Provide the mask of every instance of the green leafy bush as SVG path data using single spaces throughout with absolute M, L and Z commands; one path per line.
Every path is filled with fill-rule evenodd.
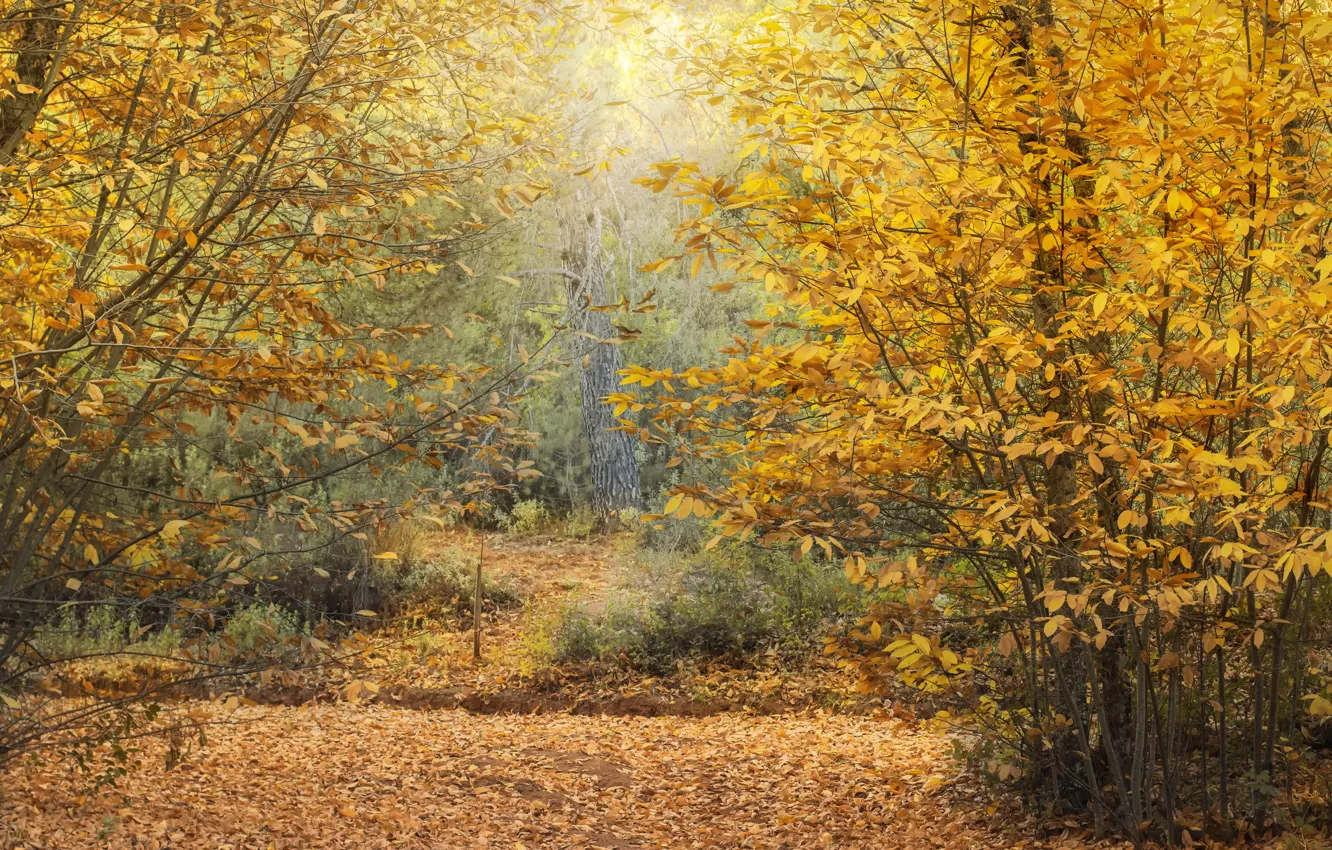
M 228 618 L 219 636 L 220 642 L 234 658 L 252 659 L 280 651 L 296 636 L 301 633 L 301 623 L 294 613 L 278 605 L 254 603 L 241 608 Z
M 458 613 L 470 613 L 475 585 L 475 565 L 465 560 L 463 555 L 456 550 L 446 550 L 429 560 L 415 563 L 406 568 L 394 571 L 382 570 L 376 581 L 381 593 L 393 601 L 393 608 L 419 608 L 454 611 Z M 484 603 L 493 608 L 510 608 L 521 605 L 522 599 L 518 589 L 508 582 L 495 581 L 483 574 L 482 586 Z
M 169 655 L 180 645 L 180 631 L 171 627 L 143 628 L 137 612 L 129 612 L 110 604 L 99 604 L 80 609 L 67 608 L 37 631 L 32 640 L 32 647 L 46 659 L 67 659 L 133 650 L 144 654 Z
M 425 547 L 422 526 L 412 523 L 401 523 L 366 540 L 348 536 L 318 551 L 318 558 L 292 567 L 273 581 L 263 582 L 260 599 L 300 612 L 300 619 L 311 624 L 327 619 L 339 622 L 356 622 L 355 612 L 368 609 L 379 613 L 385 622 L 389 617 L 411 611 L 443 611 L 460 614 L 471 612 L 476 552 L 454 549 L 432 552 Z M 520 594 L 512 585 L 487 579 L 482 587 L 489 607 L 507 608 L 521 604 Z M 392 558 L 380 557 L 391 552 Z
M 590 537 L 597 528 L 597 515 L 588 507 L 584 506 L 576 509 L 569 514 L 564 523 L 564 532 L 567 537 L 577 539 L 584 539 Z
M 792 563 L 788 557 L 734 547 L 718 552 L 703 552 L 682 560 L 667 553 L 638 552 L 625 576 L 602 607 L 575 603 L 564 610 L 553 637 L 553 659 L 557 662 L 595 662 L 616 663 L 663 673 L 685 657 L 710 657 L 742 664 L 756 652 L 769 650 L 790 655 L 810 652 L 828 629 L 864 610 L 860 592 L 835 566 L 821 562 Z
M 520 501 L 515 504 L 509 514 L 506 521 L 506 529 L 509 533 L 520 536 L 529 536 L 547 532 L 555 519 L 552 514 L 543 502 L 533 499 Z

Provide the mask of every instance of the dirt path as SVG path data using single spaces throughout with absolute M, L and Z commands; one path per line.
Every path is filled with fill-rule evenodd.
M 572 847 L 629 850 L 883 848 L 1048 848 L 1081 846 L 1071 836 L 1035 843 L 1030 825 L 1013 838 L 994 826 L 1026 821 L 989 812 L 947 786 L 950 741 L 903 720 L 818 713 L 793 705 L 787 715 L 710 714 L 733 697 L 808 696 L 819 686 L 818 672 L 785 681 L 786 671 L 722 671 L 671 682 L 639 681 L 566 687 L 556 695 L 517 693 L 537 700 L 495 714 L 418 706 L 414 711 L 391 705 L 394 695 L 407 704 L 394 680 L 462 691 L 485 699 L 514 698 L 526 630 L 534 624 L 531 606 L 488 623 L 486 663 L 472 664 L 467 629 L 440 627 L 427 663 L 385 652 L 376 668 L 356 674 L 383 682 L 377 703 L 313 703 L 306 700 L 343 698 L 337 684 L 316 686 L 294 704 L 241 707 L 207 732 L 207 747 L 194 746 L 184 763 L 167 772 L 164 741 L 146 740 L 136 757 L 142 764 L 113 789 L 84 797 L 60 763 L 21 767 L 0 778 L 0 849 L 106 850 L 305 850 L 309 848 L 456 850 L 565 850 Z M 533 604 L 557 605 L 572 594 L 584 601 L 604 596 L 618 555 L 611 541 L 508 540 L 488 543 L 487 570 L 520 585 Z M 594 716 L 548 712 L 561 699 L 591 710 L 629 700 L 669 703 L 700 694 L 707 716 Z M 471 551 L 475 538 L 439 538 L 431 543 Z
M 407 707 L 448 708 L 461 706 L 480 711 L 572 710 L 577 713 L 699 716 L 746 708 L 765 714 L 822 708 L 840 710 L 876 710 L 876 701 L 856 691 L 854 675 L 821 656 L 795 666 L 773 656 L 740 670 L 706 662 L 681 664 L 676 671 L 654 676 L 635 670 L 553 666 L 553 627 L 565 606 L 575 603 L 594 613 L 602 609 L 620 584 L 635 581 L 631 534 L 578 540 L 556 537 L 487 537 L 483 564 L 488 578 L 520 589 L 523 607 L 490 613 L 485 617 L 482 664 L 473 662 L 470 616 L 428 623 L 429 653 L 418 652 L 421 634 L 413 626 L 397 633 L 380 631 L 384 649 L 367 658 L 358 675 L 381 686 L 379 701 Z M 451 550 L 472 565 L 481 543 L 475 533 L 444 532 L 428 536 L 421 555 L 427 559 Z M 337 692 L 318 686 L 277 694 L 245 693 L 249 697 L 291 705 L 314 699 L 337 699 Z
M 527 598 L 562 597 L 574 592 L 594 597 L 603 592 L 618 559 L 618 546 L 629 544 L 630 536 L 602 537 L 580 540 L 546 536 L 534 537 L 511 537 L 500 535 L 488 535 L 485 542 L 485 569 L 490 578 L 507 580 L 517 585 Z M 447 549 L 455 549 L 470 558 L 480 551 L 480 540 L 475 532 L 450 532 L 431 535 L 425 541 L 423 553 L 427 559 L 432 553 Z
M 121 788 L 80 802 L 60 773 L 32 768 L 6 778 L 0 825 L 4 848 L 156 848 L 357 848 L 552 850 L 599 847 L 614 850 L 665 848 L 992 848 L 1022 846 L 981 825 L 978 813 L 954 811 L 942 785 L 944 740 L 897 721 L 831 716 L 767 718 L 737 715 L 695 719 L 502 715 L 482 716 L 456 711 L 420 712 L 344 705 L 295 708 L 241 708 L 229 726 L 213 728 L 208 747 L 168 774 L 164 771 L 160 742 L 145 745 L 142 768 L 121 782 Z

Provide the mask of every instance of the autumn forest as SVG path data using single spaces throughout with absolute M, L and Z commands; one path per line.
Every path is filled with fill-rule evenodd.
M 0 0 L 0 849 L 701 849 L 1332 848 L 1332 302 L 1332 4 L 1302 0 Z

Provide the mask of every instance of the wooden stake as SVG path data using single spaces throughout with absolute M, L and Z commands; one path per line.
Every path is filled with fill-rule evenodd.
M 481 613 L 483 588 L 482 581 L 482 565 L 484 554 L 484 532 L 480 536 L 480 546 L 475 574 L 474 599 L 473 611 L 474 619 L 474 642 L 473 653 L 475 661 L 480 661 L 482 657 L 481 650 Z

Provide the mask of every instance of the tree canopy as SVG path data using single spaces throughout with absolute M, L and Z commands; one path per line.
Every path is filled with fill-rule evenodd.
M 722 533 L 843 557 L 853 578 L 898 594 L 869 615 L 843 652 L 874 681 L 885 675 L 931 691 L 965 693 L 1057 801 L 1077 803 L 1136 837 L 1150 820 L 1168 824 L 1185 801 L 1262 820 L 1304 694 L 1307 642 L 1315 637 L 1329 552 L 1325 463 L 1329 407 L 1328 176 L 1324 173 L 1329 21 L 1325 10 L 1302 4 L 1028 2 L 896 6 L 864 2 L 800 3 L 688 63 L 699 88 L 729 104 L 733 119 L 749 127 L 754 166 L 734 177 L 663 162 L 652 188 L 677 192 L 700 213 L 683 231 L 694 266 L 713 259 L 785 300 L 715 366 L 676 371 L 633 368 L 625 383 L 679 388 L 653 405 L 652 439 L 675 440 L 685 458 L 731 457 L 731 472 L 719 485 L 681 488 L 666 513 L 715 515 Z M 1189 744 L 1220 734 L 1219 766 Z M 1243 798 L 1229 777 L 1237 759 L 1250 771 Z
M 779 550 L 811 565 L 840 562 L 866 610 L 825 648 L 873 694 L 906 691 L 973 733 L 968 756 L 978 771 L 1141 844 L 1270 823 L 1309 730 L 1332 714 L 1329 483 L 1325 475 L 1332 410 L 1332 185 L 1327 174 L 1332 8 L 1303 0 L 1017 0 L 548 3 L 543 0 L 222 0 L 209 4 L 123 0 L 21 0 L 0 13 L 0 689 L 0 763 L 63 722 L 52 658 L 34 637 L 62 617 L 83 625 L 108 607 L 147 632 L 189 634 L 173 658 L 201 676 L 234 674 L 210 635 L 265 605 L 287 619 L 297 665 L 326 661 L 329 639 L 359 634 L 381 592 L 459 591 L 461 568 L 417 575 L 395 548 L 417 514 L 512 531 L 590 512 L 592 529 L 708 525 L 712 543 Z M 478 640 L 485 584 L 479 565 L 470 581 Z

